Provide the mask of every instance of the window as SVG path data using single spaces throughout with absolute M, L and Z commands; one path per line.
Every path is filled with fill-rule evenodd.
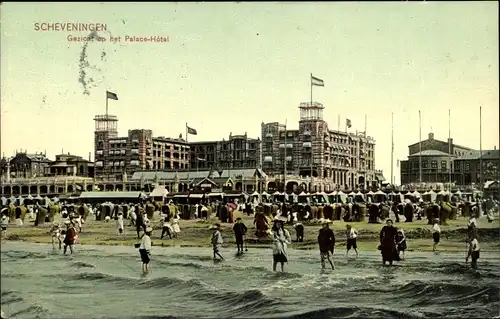
M 441 161 L 441 169 L 447 169 L 447 162 L 445 161 Z
M 426 160 L 422 161 L 422 168 L 428 168 L 428 162 L 429 161 Z
M 431 169 L 437 169 L 438 165 L 436 160 L 433 160 L 431 163 Z
M 476 171 L 480 171 L 480 163 L 478 163 L 480 162 L 476 163 Z
M 465 163 L 465 171 L 468 172 L 470 171 L 470 164 L 469 163 Z

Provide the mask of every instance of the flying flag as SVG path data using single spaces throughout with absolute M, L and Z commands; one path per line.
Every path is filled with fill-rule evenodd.
M 117 94 L 116 94 L 112 92 L 106 91 L 107 99 L 118 100 Z
M 350 119 L 346 119 L 346 124 L 347 128 L 351 128 L 352 124 Z
M 187 129 L 187 133 L 193 135 L 197 135 L 197 130 L 186 125 Z
M 311 75 L 311 85 L 324 87 L 324 81 L 321 79 L 315 77 Z

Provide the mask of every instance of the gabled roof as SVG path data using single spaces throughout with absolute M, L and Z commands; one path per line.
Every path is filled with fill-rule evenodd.
M 207 183 L 212 185 L 214 186 L 218 186 L 218 184 L 214 181 L 208 178 L 208 177 L 203 179 L 197 183 L 198 186 L 202 184 L 207 184 Z
M 425 150 L 421 152 L 420 152 L 410 155 L 409 156 L 409 157 L 424 156 L 447 156 L 450 154 L 441 151 L 435 150 Z

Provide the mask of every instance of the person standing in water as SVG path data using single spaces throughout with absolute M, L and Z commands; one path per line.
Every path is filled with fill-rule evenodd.
M 396 244 L 396 240 L 397 228 L 393 226 L 393 223 L 391 219 L 387 219 L 386 224 L 382 229 L 380 233 L 380 243 L 379 250 L 380 248 L 384 266 L 388 261 L 391 266 L 394 260 L 398 260 L 398 256 Z
M 403 229 L 398 229 L 396 236 L 396 245 L 398 253 L 401 253 L 402 251 L 402 259 L 406 258 L 405 257 L 405 251 L 407 248 L 406 238 L 404 233 Z
M 152 229 L 153 228 L 150 227 L 146 228 L 144 233 L 141 239 L 141 242 L 139 248 L 139 252 L 141 257 L 142 263 L 142 267 L 141 267 L 144 275 L 148 274 L 149 272 L 149 266 L 151 251 L 152 244 L 151 241 L 151 235 Z
M 318 241 L 321 259 L 321 263 L 322 269 L 326 268 L 326 262 L 327 259 L 333 271 L 335 268 L 334 264 L 330 257 L 330 253 L 332 256 L 334 252 L 335 242 L 335 236 L 332 230 L 329 226 L 330 220 L 323 220 L 323 227 L 319 230 Z
M 166 236 L 164 235 L 168 235 L 169 239 L 172 239 L 173 228 L 172 227 L 169 220 L 170 218 L 169 216 L 165 216 L 163 222 L 162 232 L 160 240 L 161 239 L 162 239 Z
M 221 233 L 220 228 L 220 224 L 216 223 L 218 224 L 215 224 L 214 231 L 212 235 L 211 242 L 213 249 L 213 259 L 216 260 L 217 255 L 221 260 L 225 259 L 220 255 L 220 250 L 222 246 L 223 242 L 222 234 Z
M 272 228 L 273 248 L 273 271 L 276 271 L 277 264 L 280 263 L 282 273 L 284 270 L 284 264 L 288 262 L 287 250 L 287 246 L 291 241 L 290 233 L 284 227 L 284 223 L 283 219 L 276 219 Z
M 477 262 L 480 256 L 480 248 L 479 243 L 475 234 L 470 234 L 468 239 L 468 243 L 469 247 L 468 254 L 466 258 L 466 262 L 467 264 L 469 258 L 471 258 L 471 265 L 472 269 L 477 270 L 478 267 Z
M 124 230 L 124 223 L 123 214 L 120 210 L 120 212 L 118 212 L 116 222 L 116 226 L 117 230 L 120 235 L 123 234 Z
M 355 253 L 356 253 L 356 257 L 358 257 L 357 244 L 357 239 L 358 233 L 356 229 L 355 229 L 350 225 L 346 225 L 346 235 L 347 239 L 346 248 L 346 257 L 348 257 L 348 254 L 351 248 L 354 249 Z
M 55 220 L 51 229 L 50 232 L 52 239 L 52 246 L 54 250 L 56 241 L 58 242 L 59 249 L 63 249 L 62 248 L 61 231 L 59 223 L 56 221 Z
M 302 223 L 296 220 L 296 214 L 295 212 L 292 214 L 295 214 L 294 218 L 294 222 L 295 222 L 293 226 L 296 232 L 296 241 L 299 242 L 303 242 L 304 236 L 304 227 Z
M 1 221 L 1 231 L 2 237 L 5 237 L 7 233 L 7 229 L 9 224 L 9 218 L 6 214 L 2 214 Z
M 63 254 L 65 255 L 69 246 L 70 250 L 70 254 L 73 254 L 73 245 L 74 245 L 77 238 L 77 235 L 76 230 L 74 226 L 70 221 L 66 221 L 65 223 L 67 227 L 64 240 L 64 249 Z
M 238 251 L 237 254 L 239 255 L 243 253 L 245 236 L 248 230 L 246 226 L 242 221 L 241 217 L 238 217 L 235 224 L 234 223 L 233 229 L 235 236 Z
M 434 242 L 433 247 L 433 251 L 435 252 L 440 241 L 440 236 L 441 230 L 439 224 L 439 219 L 435 219 L 433 226 L 433 240 Z

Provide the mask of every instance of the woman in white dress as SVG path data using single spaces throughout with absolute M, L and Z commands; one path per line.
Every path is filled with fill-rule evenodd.
M 118 212 L 117 218 L 116 221 L 116 225 L 118 234 L 123 234 L 124 228 L 124 223 L 123 214 L 122 212 Z
M 288 262 L 287 246 L 291 241 L 291 237 L 289 232 L 284 227 L 284 219 L 286 219 L 282 217 L 276 219 L 272 228 L 273 248 L 273 271 L 276 271 L 277 264 L 280 263 L 282 273 L 284 270 L 284 263 Z
M 180 233 L 179 219 L 177 218 L 176 217 L 173 221 L 172 225 L 174 236 L 174 238 L 177 238 L 179 233 Z

